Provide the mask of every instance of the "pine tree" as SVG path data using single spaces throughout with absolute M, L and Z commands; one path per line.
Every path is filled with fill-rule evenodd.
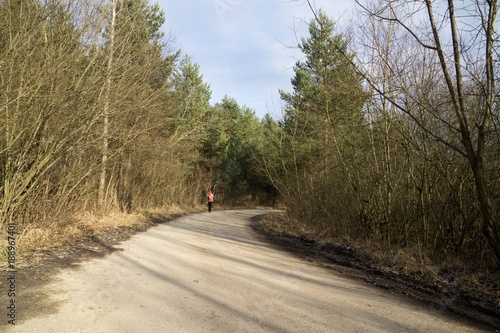
M 298 46 L 306 58 L 297 62 L 294 68 L 296 74 L 291 81 L 293 89 L 291 93 L 280 91 L 285 107 L 281 126 L 284 132 L 284 144 L 287 148 L 281 149 L 284 169 L 276 174 L 284 178 L 274 182 L 282 185 L 280 191 L 287 194 L 288 205 L 300 219 L 331 220 L 328 210 L 332 207 L 332 199 L 336 193 L 345 193 L 344 197 L 352 196 L 357 187 L 356 180 L 351 176 L 350 166 L 357 163 L 357 156 L 362 155 L 365 120 L 362 109 L 365 99 L 360 78 L 351 62 L 353 55 L 348 52 L 348 42 L 341 34 L 335 34 L 335 23 L 321 10 L 309 24 L 309 37 L 302 39 Z M 323 209 L 325 217 L 318 216 Z

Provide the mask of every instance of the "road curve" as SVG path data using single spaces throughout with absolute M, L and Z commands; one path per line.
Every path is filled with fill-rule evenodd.
M 120 245 L 122 250 L 101 259 L 95 259 L 81 264 L 78 268 L 62 271 L 50 286 L 54 300 L 59 303 L 59 310 L 48 316 L 30 319 L 10 328 L 8 332 L 142 332 L 191 333 L 204 332 L 317 332 L 480 332 L 480 330 L 452 320 L 427 306 L 414 304 L 406 299 L 378 290 L 368 285 L 347 279 L 335 273 L 299 259 L 268 244 L 249 227 L 251 217 L 266 212 L 257 210 L 219 211 L 182 217 L 165 224 L 159 225 L 135 236 Z

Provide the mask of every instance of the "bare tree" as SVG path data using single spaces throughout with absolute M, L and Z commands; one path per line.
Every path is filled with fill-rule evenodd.
M 381 1 L 373 7 L 363 4 L 358 0 L 357 4 L 367 13 L 370 21 L 390 22 L 397 25 L 406 31 L 409 38 L 413 38 L 419 48 L 410 53 L 401 54 L 399 59 L 412 59 L 425 60 L 424 66 L 439 66 L 440 74 L 437 78 L 442 87 L 447 87 L 439 100 L 422 100 L 421 85 L 416 85 L 414 80 L 420 71 L 415 71 L 415 66 L 400 67 L 396 58 L 385 58 L 381 55 L 393 77 L 397 79 L 396 93 L 383 90 L 370 71 L 373 64 L 368 64 L 362 70 L 372 89 L 389 102 L 400 112 L 404 113 L 424 131 L 431 138 L 443 144 L 467 160 L 474 180 L 478 204 L 482 217 L 482 232 L 486 242 L 500 265 L 500 229 L 498 219 L 498 200 L 494 196 L 496 183 L 490 182 L 487 176 L 493 161 L 484 160 L 491 143 L 493 118 L 496 111 L 495 104 L 495 46 L 496 34 L 494 25 L 497 17 L 497 1 L 474 1 L 464 8 L 456 8 L 452 0 L 441 3 L 435 7 L 435 2 L 428 0 L 412 2 L 400 1 Z M 440 126 L 430 126 L 429 119 Z M 473 96 L 470 87 L 477 87 Z M 420 72 L 426 72 L 427 68 L 423 67 Z M 445 135 L 444 128 L 449 135 Z
M 54 166 L 60 164 L 97 120 L 86 99 L 84 84 L 92 75 L 79 71 L 79 67 L 87 56 L 81 49 L 79 42 L 79 34 L 62 4 L 47 2 L 33 2 L 5 1 L 0 4 L 0 15 L 10 19 L 1 19 L 2 38 L 0 38 L 0 55 L 1 59 L 0 74 L 0 84 L 3 90 L 0 101 L 0 112 L 4 115 L 0 120 L 3 136 L 0 142 L 0 193 L 1 204 L 0 216 L 3 221 L 27 210 L 22 208 L 30 196 L 41 196 L 34 191 Z
M 109 132 L 110 97 L 113 81 L 113 71 L 115 52 L 115 38 L 116 20 L 118 1 L 116 0 L 112 0 L 109 8 L 110 12 L 109 16 L 110 20 L 108 30 L 109 41 L 107 47 L 107 56 L 106 77 L 104 89 L 103 114 L 102 151 L 102 159 L 101 172 L 99 184 L 98 199 L 99 205 L 101 206 L 105 205 L 105 196 L 107 173 L 108 164 Z

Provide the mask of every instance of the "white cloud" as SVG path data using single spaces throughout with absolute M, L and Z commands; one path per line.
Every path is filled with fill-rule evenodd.
M 296 51 L 285 46 L 296 44 L 294 30 L 304 37 L 307 33 L 306 22 L 313 16 L 304 0 L 293 2 L 289 0 L 191 0 L 187 1 L 169 0 L 160 0 L 159 4 L 165 12 L 166 18 L 165 30 L 170 31 L 177 37 L 178 45 L 184 53 L 192 57 L 194 62 L 198 63 L 205 80 L 212 88 L 212 103 L 219 102 L 225 94 L 233 98 L 241 105 L 245 105 L 255 110 L 258 116 L 275 111 L 267 109 L 269 105 L 277 103 L 279 89 L 290 91 L 290 80 L 293 75 L 292 69 L 297 57 L 302 56 Z M 319 8 L 320 4 L 333 19 L 337 19 L 346 9 L 353 6 L 354 1 L 336 0 L 315 0 Z

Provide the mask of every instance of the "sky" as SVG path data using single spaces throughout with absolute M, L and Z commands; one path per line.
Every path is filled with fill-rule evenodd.
M 293 65 L 303 56 L 297 48 L 297 37 L 308 37 L 307 25 L 313 16 L 305 0 L 156 0 L 165 14 L 166 21 L 162 28 L 166 35 L 172 35 L 175 39 L 175 47 L 191 58 L 194 63 L 198 64 L 205 83 L 209 84 L 212 92 L 211 105 L 219 102 L 226 96 L 235 99 L 240 106 L 245 106 L 254 110 L 257 116 L 261 118 L 267 113 L 278 118 L 281 111 L 280 89 L 288 92 L 292 90 L 290 81 L 294 74 Z M 316 0 L 311 1 L 316 8 L 321 8 L 340 26 L 345 19 L 350 16 L 354 5 L 354 0 Z

